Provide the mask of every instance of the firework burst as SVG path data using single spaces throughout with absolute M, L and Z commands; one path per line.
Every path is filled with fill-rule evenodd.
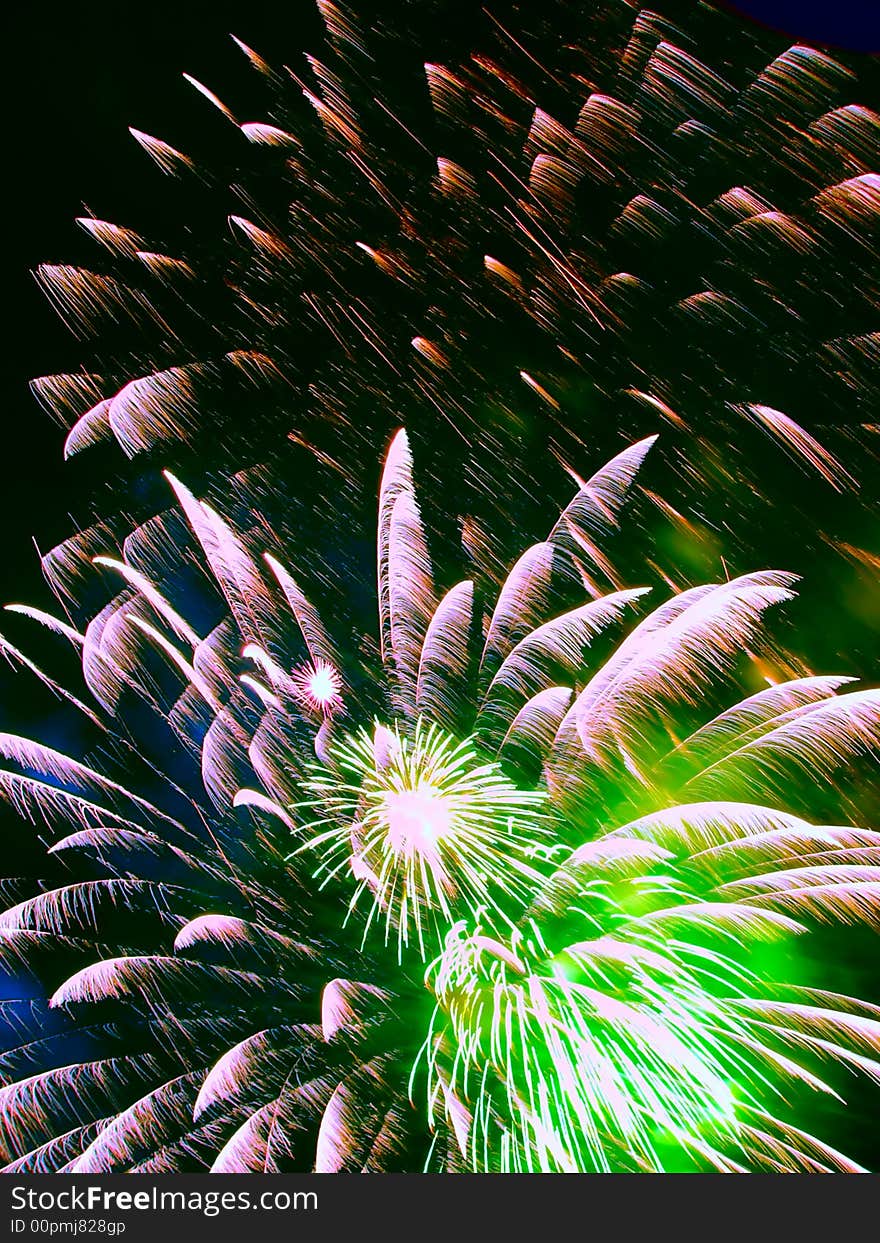
M 167 240 L 89 216 L 80 222 L 103 258 L 91 268 L 45 264 L 37 279 L 83 345 L 83 367 L 34 382 L 38 398 L 66 427 L 66 456 L 115 446 L 131 486 L 41 560 L 61 612 L 16 605 L 9 623 L 42 627 L 46 660 L 6 637 L 1 651 L 60 700 L 68 748 L 0 733 L 0 790 L 30 837 L 20 873 L 3 879 L 0 960 L 12 985 L 2 1007 L 0 1142 L 7 1171 L 860 1169 L 813 1126 L 812 1100 L 838 1101 L 880 1074 L 880 1009 L 844 992 L 821 935 L 832 924 L 856 961 L 859 929 L 878 925 L 880 846 L 864 776 L 880 744 L 880 692 L 824 675 L 771 636 L 773 615 L 793 602 L 797 577 L 764 564 L 811 570 L 818 545 L 876 570 L 860 536 L 844 544 L 831 521 L 813 538 L 820 498 L 852 502 L 871 449 L 877 392 L 876 111 L 861 102 L 871 83 L 842 57 L 745 34 L 711 4 L 557 3 L 474 19 L 464 47 L 442 21 L 424 66 L 403 4 L 369 31 L 342 7 L 319 0 L 326 36 L 320 55 L 282 70 L 237 40 L 265 94 L 234 107 L 189 77 L 229 140 L 215 169 L 138 129 L 133 137 L 180 193 L 181 230 Z M 379 479 L 375 576 L 360 543 L 375 514 L 374 454 L 399 423 Z M 665 466 L 649 491 L 635 484 L 660 426 Z M 159 458 L 177 504 L 156 498 L 152 467 Z M 597 452 L 611 460 L 586 480 L 575 472 Z M 777 521 L 784 476 L 795 504 Z M 559 462 L 577 487 L 564 505 Z M 555 512 L 547 537 L 522 545 Z
M 292 481 L 313 477 L 315 494 L 369 504 L 372 484 L 351 463 L 369 461 L 392 428 L 405 422 L 420 461 L 455 505 L 493 531 L 502 565 L 518 551 L 518 531 L 538 522 L 538 495 L 556 482 L 540 460 L 546 445 L 563 462 L 576 463 L 661 427 L 676 489 L 676 509 L 664 508 L 673 555 L 662 568 L 677 586 L 719 573 L 718 554 L 745 567 L 769 561 L 804 570 L 842 539 L 837 518 L 877 457 L 873 425 L 878 395 L 876 236 L 878 197 L 876 84 L 866 62 L 759 34 L 713 5 L 667 0 L 642 10 L 625 0 L 553 0 L 530 13 L 519 3 L 449 21 L 449 0 L 418 4 L 375 4 L 364 21 L 348 5 L 319 5 L 322 29 L 307 57 L 236 40 L 243 67 L 222 89 L 186 78 L 213 145 L 203 155 L 137 129 L 133 137 L 158 172 L 156 194 L 169 197 L 167 236 L 154 236 L 154 222 L 82 218 L 94 262 L 44 265 L 37 276 L 56 310 L 81 341 L 81 368 L 35 381 L 36 396 L 67 429 L 66 454 L 91 456 L 102 443 L 119 448 L 118 468 L 137 475 L 156 457 L 191 481 L 207 466 L 224 478 L 217 495 L 258 498 L 288 548 L 329 519 Z M 95 520 L 44 559 L 51 581 L 74 597 L 90 556 L 106 550 L 107 528 L 124 540 L 129 517 L 152 518 L 153 489 L 131 487 L 123 516 L 102 496 Z M 855 566 L 871 550 L 859 525 L 844 556 Z M 538 489 L 498 488 L 499 478 L 537 478 Z M 797 519 L 779 524 L 774 508 L 782 496 Z M 326 556 L 325 575 L 337 575 L 339 549 Z
M 326 717 L 331 717 L 343 708 L 343 685 L 339 674 L 333 665 L 318 658 L 315 662 L 308 662 L 294 671 L 293 678 L 294 688 L 303 706 Z
M 582 484 L 547 538 L 520 557 L 475 626 L 475 580 L 437 592 L 404 432 L 390 446 L 380 484 L 377 593 L 381 642 L 377 665 L 345 668 L 345 684 L 382 683 L 389 724 L 371 724 L 351 698 L 345 722 L 316 717 L 276 676 L 273 695 L 255 697 L 239 665 L 272 650 L 265 672 L 296 667 L 296 648 L 336 650 L 319 613 L 276 552 L 258 559 L 246 539 L 175 480 L 174 488 L 229 614 L 202 639 L 156 583 L 116 565 L 125 590 L 82 636 L 55 625 L 59 638 L 83 645 L 83 671 L 105 696 L 125 685 L 151 704 L 196 757 L 205 794 L 166 783 L 161 798 L 147 798 L 100 769 L 18 736 L 3 736 L 3 790 L 22 813 L 71 827 L 51 851 L 104 873 L 21 900 L 2 915 L 3 953 L 47 989 L 32 1016 L 52 1015 L 59 1037 L 31 1036 L 5 1057 L 20 1072 L 3 1094 L 4 1131 L 15 1169 L 319 1168 L 669 1169 L 857 1169 L 857 1165 L 792 1120 L 790 1098 L 802 1088 L 835 1096 L 834 1063 L 876 1074 L 877 1011 L 857 999 L 798 986 L 797 957 L 777 960 L 787 987 L 760 963 L 761 946 L 799 937 L 817 922 L 876 922 L 880 835 L 854 826 L 816 826 L 786 810 L 785 790 L 804 773 L 823 779 L 880 742 L 880 692 L 846 689 L 843 677 L 782 679 L 725 708 L 743 664 L 759 646 L 765 614 L 792 599 L 793 576 L 768 571 L 679 593 L 631 625 L 642 591 L 615 591 L 580 604 L 582 532 L 616 522 L 650 445 L 637 443 Z M 71 1066 L 52 1051 L 71 1037 L 94 1041 L 96 1057 Z M 183 684 L 168 712 L 150 652 Z M 37 1051 L 51 1066 L 20 1077 Z M 610 652 L 593 656 L 595 644 L 613 635 Z
M 502 887 L 508 907 L 517 894 L 527 894 L 540 875 L 524 859 L 536 853 L 547 834 L 542 818 L 543 791 L 517 789 L 496 761 L 483 761 L 470 740 L 458 741 L 437 726 L 418 718 L 411 737 L 381 725 L 346 740 L 333 751 L 334 771 L 320 770 L 305 783 L 313 801 L 300 805 L 307 850 L 321 850 L 324 870 L 331 876 L 348 867 L 360 882 L 351 906 L 366 895 L 370 905 L 364 935 L 368 936 L 373 916 L 384 915 L 387 937 L 395 928 L 400 948 L 410 943 L 411 928 L 424 957 L 426 923 L 432 919 L 433 929 L 449 927 L 456 910 L 503 912 L 491 889 Z

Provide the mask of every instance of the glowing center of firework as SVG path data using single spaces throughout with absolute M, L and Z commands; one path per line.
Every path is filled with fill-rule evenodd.
M 380 725 L 340 739 L 330 752 L 328 767 L 316 771 L 308 786 L 313 798 L 303 806 L 312 816 L 311 826 L 300 818 L 309 839 L 300 849 L 317 850 L 324 856 L 319 870 L 335 875 L 349 869 L 358 882 L 351 909 L 363 899 L 371 904 L 366 927 L 379 917 L 386 925 L 386 937 L 394 930 L 402 947 L 415 939 L 424 958 L 427 954 L 426 933 L 459 913 L 516 904 L 535 878 L 529 857 L 548 831 L 544 821 L 542 791 L 518 789 L 497 762 L 479 754 L 473 739 L 459 740 L 421 719 L 410 729 Z M 503 885 L 491 889 L 489 877 L 503 875 Z
M 387 820 L 387 834 L 389 847 L 398 855 L 409 855 L 414 852 L 435 858 L 438 842 L 449 833 L 452 827 L 451 809 L 440 792 L 428 785 L 414 790 L 386 793 L 384 801 L 384 814 Z
M 338 693 L 338 682 L 333 670 L 327 665 L 314 671 L 308 681 L 309 693 L 318 705 L 325 706 L 333 700 Z
M 342 704 L 342 684 L 340 676 L 334 666 L 324 660 L 318 660 L 305 666 L 296 672 L 294 676 L 295 684 L 300 698 L 311 710 L 330 715 Z

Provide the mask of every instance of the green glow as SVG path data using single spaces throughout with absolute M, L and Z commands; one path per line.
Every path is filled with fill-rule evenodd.
M 473 1102 L 466 1156 L 472 1167 L 547 1172 L 621 1168 L 662 1169 L 669 1165 L 660 1150 L 671 1145 L 697 1156 L 735 1144 L 740 1118 L 731 1082 L 739 1082 L 742 1100 L 750 1102 L 749 1081 L 758 1086 L 737 1046 L 741 1021 L 716 993 L 729 964 L 723 957 L 680 954 L 677 945 L 641 943 L 635 926 L 628 942 L 605 936 L 552 954 L 534 927 L 530 937 L 515 937 L 510 945 L 520 961 L 514 966 L 491 940 L 459 924 L 428 974 L 439 1003 L 425 1051 L 429 1070 L 429 1105 L 435 1116 L 448 1110 L 450 1099 Z

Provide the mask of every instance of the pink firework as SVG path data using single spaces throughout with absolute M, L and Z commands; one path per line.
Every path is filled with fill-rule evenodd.
M 301 704 L 310 710 L 329 718 L 339 712 L 343 705 L 343 684 L 339 672 L 332 664 L 319 658 L 308 661 L 294 670 L 292 676 L 294 692 Z

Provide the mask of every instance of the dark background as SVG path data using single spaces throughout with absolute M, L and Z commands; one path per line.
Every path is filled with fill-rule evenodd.
M 802 39 L 858 51 L 877 52 L 880 48 L 880 8 L 874 0 L 757 0 L 726 0 L 728 7 L 772 29 L 778 30 Z

